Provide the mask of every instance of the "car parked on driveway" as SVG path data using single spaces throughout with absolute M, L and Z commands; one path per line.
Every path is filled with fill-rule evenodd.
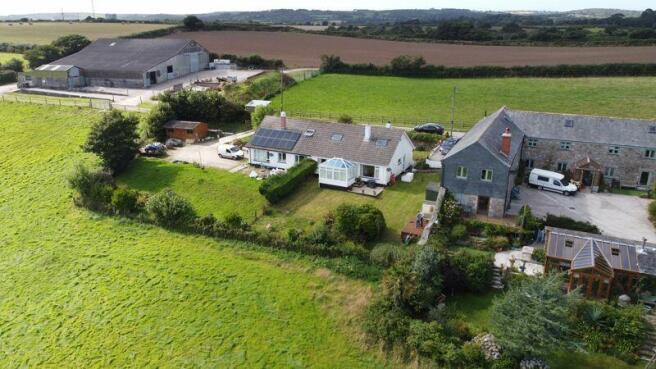
M 240 160 L 244 158 L 244 152 L 237 146 L 233 144 L 220 144 L 218 147 L 218 153 L 219 157 L 231 159 Z
M 563 174 L 555 172 L 539 169 L 534 169 L 530 172 L 529 179 L 529 185 L 536 187 L 541 190 L 548 190 L 561 193 L 566 196 L 576 194 L 578 187 L 574 184 L 568 182 Z
M 153 143 L 150 143 L 143 147 L 140 151 L 142 155 L 149 156 L 162 156 L 166 154 L 166 146 L 161 143 L 157 142 Z
M 444 128 L 440 125 L 436 123 L 423 123 L 425 124 L 418 125 L 414 127 L 414 131 L 416 132 L 429 133 L 442 135 L 444 132 Z
M 184 142 L 182 140 L 174 138 L 168 138 L 165 143 L 166 147 L 172 148 L 173 147 L 180 147 L 184 146 Z

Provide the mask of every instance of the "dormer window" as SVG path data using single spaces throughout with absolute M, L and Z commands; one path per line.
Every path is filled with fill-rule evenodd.
M 389 140 L 385 139 L 380 139 L 376 140 L 376 146 L 379 147 L 386 147 L 388 144 Z
M 335 133 L 334 132 L 331 136 L 331 140 L 335 142 L 341 142 L 343 138 L 343 134 Z

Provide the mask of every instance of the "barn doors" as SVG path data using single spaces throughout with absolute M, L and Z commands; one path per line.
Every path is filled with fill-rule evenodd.
M 200 68 L 199 66 L 200 62 L 199 59 L 199 55 L 198 53 L 194 53 L 190 55 L 191 72 L 193 73 L 198 72 Z

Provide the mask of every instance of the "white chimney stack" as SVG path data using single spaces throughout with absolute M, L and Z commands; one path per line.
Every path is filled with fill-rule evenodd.
M 363 141 L 365 142 L 369 142 L 371 138 L 371 126 L 368 124 L 367 123 L 364 127 L 364 136 Z
M 285 130 L 287 127 L 287 123 L 286 114 L 284 111 L 280 113 L 280 119 L 281 129 Z

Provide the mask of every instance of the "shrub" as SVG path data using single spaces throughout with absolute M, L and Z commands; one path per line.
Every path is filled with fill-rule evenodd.
M 443 138 L 440 135 L 423 132 L 408 131 L 407 133 L 410 139 L 414 142 L 436 144 Z
M 653 200 L 648 206 L 648 210 L 649 218 L 656 227 L 656 200 Z
M 488 290 L 492 279 L 494 260 L 492 254 L 479 252 L 467 249 L 460 249 L 450 257 L 450 266 L 459 270 L 459 272 L 464 278 L 465 285 L 461 287 L 473 292 L 482 292 Z
M 524 205 L 521 209 L 519 214 L 517 218 L 517 225 L 521 227 L 522 229 L 526 230 L 530 230 L 534 231 L 542 227 L 542 221 L 538 218 L 533 215 L 531 209 L 528 205 Z
M 468 235 L 466 226 L 463 224 L 455 224 L 451 230 L 450 235 L 450 239 L 453 241 L 459 241 L 464 240 L 466 239 Z
M 463 212 L 462 208 L 448 191 L 445 197 L 444 197 L 438 218 L 440 225 L 449 228 L 456 224 L 462 223 L 463 217 Z
M 7 84 L 12 83 L 17 81 L 17 73 L 13 71 L 9 70 L 0 70 L 0 84 Z
M 140 125 L 141 137 L 145 140 L 153 140 L 163 142 L 166 140 L 166 134 L 164 126 L 167 122 L 176 119 L 175 113 L 168 103 L 159 103 L 149 112 L 145 119 L 143 119 Z
M 93 125 L 91 131 L 83 148 L 85 151 L 94 153 L 100 157 L 104 167 L 110 170 L 115 174 L 122 172 L 134 158 L 138 150 L 137 133 L 138 118 L 135 116 L 126 116 L 118 111 L 114 110 L 104 114 L 101 120 Z
M 128 215 L 138 213 L 141 209 L 139 205 L 139 192 L 137 191 L 119 187 L 113 193 L 111 199 L 111 203 L 113 210 L 117 213 L 121 215 Z
M 229 228 L 237 229 L 241 229 L 245 227 L 245 222 L 244 222 L 242 217 L 238 214 L 233 212 L 229 214 L 225 217 L 224 222 Z
M 169 189 L 165 189 L 150 197 L 146 204 L 146 209 L 156 223 L 164 227 L 178 229 L 191 226 L 196 217 L 195 212 L 188 201 Z
M 545 225 L 548 226 L 566 229 L 584 232 L 597 234 L 601 234 L 601 233 L 597 226 L 592 224 L 588 222 L 577 221 L 571 218 L 564 216 L 556 216 L 551 214 L 547 214 L 545 222 Z
M 506 236 L 493 236 L 486 239 L 485 243 L 488 250 L 493 251 L 506 250 L 510 248 L 511 244 Z
M 395 244 L 383 244 L 377 246 L 371 250 L 370 255 L 370 260 L 375 264 L 385 267 L 389 267 L 396 263 L 403 257 L 407 254 L 407 249 L 403 246 Z
M 269 115 L 273 114 L 273 110 L 274 109 L 269 106 L 257 106 L 251 115 L 251 123 L 252 129 L 257 129 L 260 125 L 264 118 L 268 115 Z
M 16 72 L 23 72 L 24 68 L 24 65 L 22 61 L 16 58 L 13 58 L 2 64 L 2 69 L 9 70 Z
M 532 254 L 532 256 L 533 260 L 539 263 L 544 263 L 546 258 L 546 254 L 545 249 L 541 248 L 537 249 L 535 249 Z
M 82 164 L 77 164 L 68 178 L 69 186 L 76 191 L 77 194 L 74 201 L 79 205 L 95 211 L 106 211 L 110 203 L 114 186 L 113 180 L 110 174 L 99 169 L 90 169 Z
M 346 114 L 341 114 L 338 119 L 338 122 L 341 123 L 351 124 L 353 123 L 353 119 L 350 115 Z
M 335 230 L 344 237 L 364 243 L 374 241 L 381 237 L 386 228 L 385 218 L 382 212 L 374 206 L 367 204 L 360 205 L 342 204 L 335 211 Z
M 195 121 L 200 121 L 210 123 L 227 123 L 244 122 L 249 116 L 243 105 L 232 102 L 228 100 L 218 91 L 203 91 L 183 90 L 176 92 L 167 91 L 159 96 L 160 102 L 169 104 L 177 119 Z
M 284 173 L 271 176 L 263 181 L 259 188 L 259 192 L 271 203 L 277 203 L 294 191 L 307 177 L 315 173 L 317 167 L 317 163 L 310 159 L 304 159 Z
M 378 299 L 368 306 L 365 312 L 363 326 L 364 331 L 377 342 L 383 342 L 389 347 L 396 343 L 404 343 L 409 335 L 409 327 L 412 320 L 400 308 L 387 299 Z

